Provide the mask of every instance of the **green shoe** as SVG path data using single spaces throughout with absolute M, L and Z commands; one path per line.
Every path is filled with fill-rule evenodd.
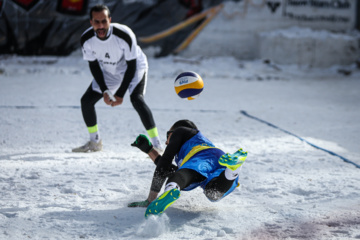
M 161 214 L 172 204 L 180 197 L 180 191 L 176 188 L 172 188 L 174 189 L 169 190 L 166 192 L 165 192 L 148 206 L 145 213 L 145 218 L 146 218 L 150 215 L 159 215 Z
M 233 171 L 240 167 L 243 164 L 247 157 L 247 150 L 246 152 L 241 149 L 243 148 L 241 148 L 238 150 L 233 154 L 231 154 L 227 153 L 221 156 L 219 160 L 219 164 L 223 166 L 227 167 Z
M 144 200 L 146 201 L 134 202 L 130 203 L 129 202 L 128 207 L 148 207 L 150 203 L 148 200 Z

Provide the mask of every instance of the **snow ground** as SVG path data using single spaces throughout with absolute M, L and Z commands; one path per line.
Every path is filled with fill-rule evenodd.
M 220 202 L 214 203 L 207 200 L 199 188 L 185 193 L 159 218 L 144 219 L 144 209 L 127 209 L 128 202 L 146 199 L 154 167 L 150 159 L 129 145 L 138 135 L 145 132 L 126 95 L 124 104 L 113 109 L 100 102 L 97 106 L 99 124 L 105 151 L 91 154 L 74 154 L 70 149 L 87 142 L 88 136 L 80 111 L 80 98 L 90 82 L 91 77 L 86 63 L 81 58 L 80 51 L 66 58 L 1 56 L 0 69 L 0 165 L 0 239 L 208 239 L 360 239 L 360 169 L 283 132 L 240 114 L 241 110 L 304 138 L 311 142 L 360 164 L 360 93 L 360 72 L 352 65 L 352 74 L 348 76 L 338 73 L 336 67 L 328 69 L 308 69 L 295 66 L 277 66 L 257 61 L 244 62 L 226 57 L 184 59 L 176 57 L 149 60 L 150 69 L 146 100 L 152 109 L 163 141 L 167 130 L 176 120 L 186 118 L 193 120 L 205 135 L 225 151 L 232 152 L 242 147 L 250 152 L 241 174 L 241 187 Z M 173 88 L 173 81 L 178 73 L 189 70 L 198 72 L 204 78 L 205 88 L 199 99 L 189 101 L 178 98 Z

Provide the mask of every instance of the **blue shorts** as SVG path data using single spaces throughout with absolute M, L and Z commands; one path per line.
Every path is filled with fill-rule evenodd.
M 197 153 L 193 156 L 178 169 L 184 168 L 191 169 L 197 172 L 206 177 L 206 180 L 197 183 L 193 183 L 184 189 L 184 191 L 189 191 L 199 186 L 204 189 L 207 184 L 214 178 L 219 176 L 227 167 L 220 165 L 218 161 L 221 156 L 225 154 L 221 149 L 215 148 L 210 148 Z M 238 181 L 239 177 L 234 181 L 234 183 L 231 188 L 225 193 L 223 197 L 224 197 L 233 191 L 238 185 Z

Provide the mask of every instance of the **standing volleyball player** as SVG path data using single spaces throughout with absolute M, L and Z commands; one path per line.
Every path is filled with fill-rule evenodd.
M 144 101 L 144 95 L 146 90 L 148 65 L 146 56 L 137 44 L 136 37 L 132 30 L 128 27 L 124 25 L 116 23 L 111 23 L 110 11 L 106 5 L 96 5 L 90 11 L 90 21 L 91 27 L 84 32 L 81 37 L 81 43 L 83 55 L 83 59 L 88 61 L 91 72 L 94 78 L 92 82 L 84 94 L 81 99 L 81 104 L 82 114 L 90 136 L 90 141 L 78 148 L 72 149 L 73 152 L 93 152 L 102 150 L 102 141 L 100 137 L 95 109 L 95 105 L 102 97 L 106 104 L 114 107 L 122 104 L 126 90 L 129 91 L 131 103 L 139 115 L 142 122 L 155 148 L 162 149 L 156 125 L 150 109 Z

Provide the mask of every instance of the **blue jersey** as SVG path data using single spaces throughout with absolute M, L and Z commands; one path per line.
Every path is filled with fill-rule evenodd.
M 200 151 L 203 151 L 208 149 L 215 148 L 214 144 L 209 140 L 200 132 L 197 133 L 197 134 L 184 143 L 181 147 L 180 151 L 176 154 L 175 159 L 175 161 L 178 166 L 178 167 L 182 166 L 185 162 L 189 160 L 190 156 L 192 159 L 196 153 Z
M 199 132 L 183 144 L 179 152 L 175 157 L 175 161 L 179 168 L 179 169 L 184 168 L 195 170 L 207 179 L 202 182 L 194 183 L 182 190 L 188 191 L 200 186 L 204 188 L 209 181 L 218 176 L 227 168 L 223 166 L 218 163 L 219 158 L 225 153 L 220 149 L 215 147 L 215 145 L 209 140 L 200 132 Z M 234 186 L 229 190 L 227 194 L 234 190 L 234 189 L 238 184 L 238 179 L 234 182 Z

